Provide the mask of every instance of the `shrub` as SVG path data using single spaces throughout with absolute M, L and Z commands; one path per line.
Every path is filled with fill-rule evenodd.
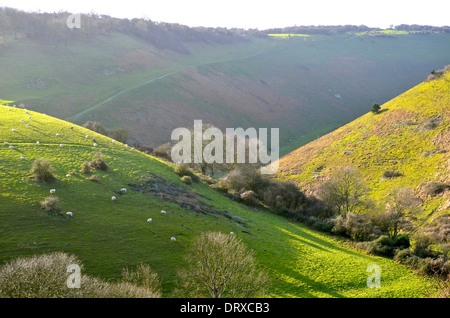
M 98 152 L 94 154 L 93 158 L 89 163 L 89 165 L 93 168 L 98 169 L 96 170 L 107 171 L 109 168 L 109 166 L 104 162 L 102 153 L 100 152 Z
M 266 274 L 259 269 L 252 252 L 248 251 L 245 245 L 236 235 L 224 234 L 217 232 L 207 232 L 194 239 L 186 254 L 185 258 L 187 262 L 187 266 L 179 271 L 178 274 L 180 279 L 175 294 L 180 293 L 185 297 L 205 297 L 220 298 L 224 297 L 245 298 L 262 295 L 269 282 Z
M 180 178 L 181 181 L 186 184 L 191 185 L 192 183 L 192 178 L 189 176 L 184 176 Z
M 402 249 L 406 249 L 410 247 L 410 241 L 408 236 L 404 235 L 399 235 L 394 239 L 394 243 L 395 247 Z
M 99 176 L 97 175 L 93 175 L 89 177 L 88 180 L 94 182 L 99 182 L 100 180 L 99 181 Z
M 377 230 L 371 223 L 368 216 L 364 215 L 356 215 L 352 213 L 347 213 L 344 217 L 340 216 L 330 219 L 334 225 L 332 232 L 339 235 L 347 236 L 357 241 L 366 241 L 372 239 L 380 234 Z
M 89 161 L 84 161 L 82 165 L 81 170 L 82 173 L 87 174 L 91 173 L 92 171 Z
M 62 207 L 60 203 L 59 198 L 54 196 L 48 196 L 50 197 L 46 197 L 43 201 L 40 202 L 41 208 L 45 210 L 51 214 L 58 215 L 59 215 L 59 213 L 62 209 Z
M 431 237 L 427 235 L 420 233 L 416 235 L 415 234 L 414 240 L 415 238 L 415 242 L 413 250 L 415 255 L 422 258 L 430 257 L 435 255 L 431 248 L 432 242 L 433 244 Z
M 378 113 L 381 108 L 379 104 L 373 104 L 371 108 L 371 112 L 374 113 Z
M 122 280 L 127 283 L 134 284 L 134 285 L 147 288 L 147 289 L 155 291 L 160 297 L 161 291 L 160 293 L 161 287 L 161 283 L 158 277 L 158 274 L 152 270 L 148 264 L 140 264 L 134 271 L 127 268 L 123 269 L 122 274 Z
M 388 169 L 383 172 L 383 177 L 386 178 L 390 178 L 388 179 L 399 177 L 403 175 L 399 172 L 394 170 Z
M 54 181 L 55 178 L 53 174 L 54 172 L 55 174 L 55 170 L 51 165 L 49 160 L 41 158 L 37 158 L 32 163 L 30 172 L 35 182 L 50 182 Z
M 437 182 L 432 182 L 425 184 L 423 187 L 423 191 L 425 195 L 433 197 L 442 193 L 448 190 L 450 190 L 450 185 L 448 184 Z
M 251 189 L 240 194 L 240 199 L 246 204 L 255 206 L 259 204 L 256 194 Z
M 103 135 L 107 135 L 107 131 L 99 122 L 95 121 L 88 121 L 82 126 L 90 130 L 94 131 Z
M 188 165 L 184 164 L 180 164 L 175 167 L 175 173 L 181 177 L 187 176 L 191 178 L 191 181 L 196 182 L 198 182 L 200 178 L 189 169 Z
M 395 252 L 395 245 L 394 241 L 387 236 L 383 235 L 373 241 L 369 242 L 368 242 L 364 245 L 368 251 L 370 253 L 374 255 L 387 256 L 393 256 Z
M 145 266 L 124 276 L 124 281 L 116 283 L 109 283 L 96 278 L 85 275 L 81 275 L 80 288 L 67 288 L 67 281 L 70 275 L 67 271 L 69 265 L 76 264 L 83 270 L 83 265 L 77 257 L 59 252 L 56 253 L 37 255 L 25 258 L 18 258 L 11 261 L 0 267 L 0 298 L 116 298 L 149 298 L 160 297 L 161 294 L 157 283 L 152 280 Z
M 157 156 L 166 159 L 171 160 L 171 150 L 172 148 L 170 143 L 166 143 L 157 147 L 154 149 L 152 154 L 155 156 Z

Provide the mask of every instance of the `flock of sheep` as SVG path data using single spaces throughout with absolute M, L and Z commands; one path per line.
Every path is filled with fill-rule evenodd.
M 8 144 L 10 143 L 6 141 L 5 140 L 4 144 L 9 146 L 11 149 L 15 149 L 14 146 Z M 67 216 L 72 217 L 74 213 L 70 211 L 65 213 Z M 123 194 L 125 194 L 127 190 L 126 188 L 123 188 L 119 191 Z M 56 193 L 56 189 L 51 189 L 49 194 L 54 194 Z M 112 196 L 111 200 L 115 201 L 117 199 L 116 196 Z M 162 210 L 161 213 L 162 215 L 166 215 L 166 211 Z M 171 237 L 171 241 L 176 241 L 176 237 Z M 152 218 L 147 219 L 148 223 L 152 222 Z M 72 176 L 68 173 L 65 177 L 69 178 Z M 22 156 L 20 156 L 21 161 L 26 159 Z M 60 133 L 56 133 L 56 137 L 60 137 Z M 29 114 L 29 113 L 25 108 L 25 114 Z M 93 146 L 96 147 L 98 143 L 94 143 Z M 40 145 L 40 141 L 37 141 L 36 144 Z M 64 144 L 60 144 L 61 149 L 63 146 L 64 148 Z M 85 137 L 87 140 L 89 137 L 87 134 Z M 16 131 L 13 127 L 12 132 L 16 132 Z M 29 127 L 29 124 L 27 122 L 26 127 Z M 28 118 L 29 120 L 33 117 L 29 116 Z M 13 109 L 9 108 L 7 109 L 10 111 Z M 24 122 L 24 119 L 21 119 L 21 122 Z M 115 143 L 115 140 L 112 140 L 112 143 Z M 131 150 L 135 150 L 134 146 Z M 129 145 L 125 144 L 126 148 L 127 147 Z M 15 108 L 16 106 L 17 105 L 12 106 Z M 73 129 L 73 127 L 70 128 Z

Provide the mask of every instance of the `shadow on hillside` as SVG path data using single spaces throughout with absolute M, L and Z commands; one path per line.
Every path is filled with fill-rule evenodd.
M 382 109 L 380 110 L 376 113 L 374 114 L 377 115 L 382 114 L 383 113 L 390 110 L 388 109 L 390 108 L 385 108 L 387 109 Z

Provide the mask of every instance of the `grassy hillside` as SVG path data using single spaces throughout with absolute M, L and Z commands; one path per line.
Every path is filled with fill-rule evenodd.
M 124 266 L 134 267 L 142 262 L 148 263 L 162 278 L 164 295 L 168 296 L 176 281 L 176 270 L 184 265 L 183 253 L 192 238 L 207 230 L 217 230 L 226 233 L 233 231 L 254 251 L 259 264 L 267 270 L 273 282 L 267 296 L 274 297 L 423 297 L 434 291 L 431 282 L 389 259 L 367 255 L 360 251 L 344 246 L 335 239 L 313 231 L 299 224 L 292 223 L 263 209 L 252 209 L 230 200 L 204 184 L 186 185 L 180 182 L 170 165 L 78 126 L 70 128 L 72 124 L 37 112 L 0 105 L 0 265 L 17 256 L 62 251 L 75 254 L 83 261 L 86 273 L 114 280 L 118 278 Z M 37 157 L 49 159 L 56 170 L 57 181 L 51 184 L 37 184 L 30 177 L 30 164 Z M 111 170 L 104 172 L 94 171 L 101 178 L 98 183 L 87 180 L 89 176 L 80 172 L 81 165 L 100 150 Z M 49 195 L 49 189 L 54 189 L 63 206 L 63 216 L 51 216 L 39 207 L 39 202 Z M 381 266 L 381 289 L 366 288 L 367 268 L 371 263 Z M 142 192 L 134 190 L 145 184 L 158 188 L 152 196 L 151 186 Z M 191 204 L 191 208 L 170 202 L 180 198 Z M 128 189 L 127 194 L 119 195 L 115 192 L 124 187 Z M 66 211 L 73 211 L 73 217 L 65 216 Z M 177 238 L 176 243 L 169 240 L 173 235 Z M 168 211 L 166 216 L 161 215 L 160 210 Z M 92 137 L 96 139 L 97 147 L 93 146 Z M 149 217 L 154 218 L 152 223 L 146 222 Z M 110 200 L 113 195 L 117 197 L 116 201 Z
M 174 128 L 191 126 L 194 119 L 201 119 L 222 128 L 231 127 L 280 127 L 282 154 L 284 154 L 360 116 L 375 102 L 381 104 L 422 81 L 423 75 L 446 64 L 450 43 L 448 34 L 410 35 L 394 35 L 388 38 L 375 38 L 358 36 L 354 34 L 322 35 L 286 38 L 252 38 L 248 41 L 220 44 L 187 43 L 190 54 L 183 54 L 157 48 L 138 38 L 118 32 L 112 32 L 107 35 L 95 35 L 88 41 L 68 42 L 66 46 L 48 44 L 20 39 L 12 39 L 0 48 L 0 75 L 0 90 L 3 97 L 25 104 L 28 108 L 79 124 L 95 119 L 108 128 L 122 127 L 130 131 L 131 139 L 154 147 L 170 140 L 170 133 Z
M 382 105 L 379 114 L 368 113 L 348 124 L 302 147 L 280 159 L 280 168 L 277 177 L 284 180 L 291 180 L 297 183 L 307 191 L 312 192 L 336 170 L 341 167 L 352 166 L 358 169 L 364 177 L 370 190 L 368 197 L 375 200 L 380 209 L 384 209 L 388 197 L 396 187 L 411 187 L 423 201 L 424 212 L 418 216 L 419 225 L 441 214 L 450 214 L 450 192 L 436 193 L 429 193 L 426 186 L 433 182 L 449 184 L 450 118 L 450 71 L 440 78 L 422 83 Z M 401 176 L 394 178 L 384 178 L 383 174 L 387 169 L 399 172 Z

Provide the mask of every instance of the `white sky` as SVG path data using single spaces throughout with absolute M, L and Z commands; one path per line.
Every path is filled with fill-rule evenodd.
M 375 0 L 371 1 L 361 0 L 314 0 L 306 1 L 270 0 L 163 0 L 124 0 L 120 1 L 68 0 L 0 0 L 0 6 L 16 8 L 27 11 L 56 12 L 61 10 L 73 13 L 86 13 L 93 12 L 121 18 L 148 18 L 153 21 L 177 23 L 191 26 L 254 28 L 263 29 L 299 25 L 342 25 L 347 24 L 386 28 L 391 25 L 406 24 L 414 24 L 440 26 L 450 25 L 450 0 Z

